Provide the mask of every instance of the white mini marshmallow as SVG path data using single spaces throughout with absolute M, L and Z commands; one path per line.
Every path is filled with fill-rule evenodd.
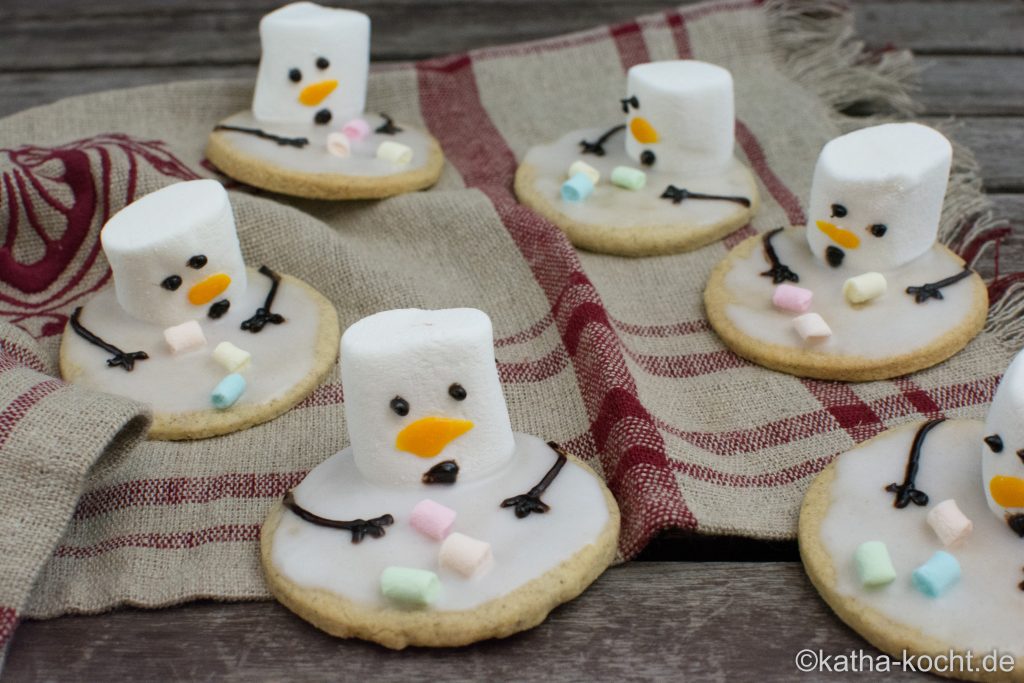
M 253 113 L 256 119 L 270 123 L 312 123 L 318 111 L 327 110 L 335 124 L 360 115 L 364 109 L 368 74 L 370 21 L 366 15 L 356 11 L 324 7 L 310 2 L 296 2 L 280 8 L 264 16 L 259 25 L 262 51 L 253 102 Z
M 986 418 L 984 443 L 981 444 L 983 485 L 989 508 L 1003 522 L 1007 515 L 1024 514 L 1024 501 L 997 501 L 992 488 L 1004 494 L 1024 491 L 1024 462 L 1018 454 L 1024 447 L 1024 350 L 1012 360 L 997 389 Z
M 796 331 L 803 340 L 820 340 L 831 336 L 832 332 L 830 328 L 822 317 L 816 313 L 807 313 L 793 319 L 793 324 Z
M 424 472 L 443 461 L 454 460 L 459 466 L 458 482 L 477 479 L 497 470 L 510 459 L 516 447 L 494 357 L 492 324 L 486 314 L 473 308 L 436 310 L 403 309 L 382 312 L 360 320 L 347 329 L 341 339 L 341 372 L 348 429 L 356 466 L 368 480 L 388 485 L 420 486 Z M 441 449 L 433 455 L 399 447 L 399 437 L 418 443 L 436 443 Z
M 887 287 L 886 278 L 879 272 L 869 272 L 847 279 L 844 284 L 842 290 L 846 300 L 853 304 L 865 303 L 885 294 Z
M 400 166 L 408 165 L 412 161 L 413 155 L 413 151 L 409 146 L 392 141 L 384 141 L 378 146 L 376 154 L 377 158 L 388 161 Z
M 588 177 L 594 185 L 597 185 L 600 180 L 600 172 L 592 166 L 581 160 L 575 160 L 570 166 L 567 173 L 567 178 L 571 178 L 578 173 L 581 173 Z
M 634 66 L 628 71 L 626 96 L 629 110 L 626 116 L 626 151 L 634 161 L 644 163 L 644 152 L 654 153 L 653 169 L 692 174 L 711 174 L 724 170 L 733 158 L 734 138 L 734 106 L 733 81 L 730 72 L 720 66 L 693 60 L 678 60 L 647 63 Z
M 216 346 L 212 354 L 213 359 L 223 367 L 230 373 L 241 373 L 248 369 L 251 363 L 251 353 L 238 347 L 232 343 L 227 341 L 223 341 Z
M 441 567 L 453 570 L 467 578 L 485 574 L 493 565 L 493 556 L 490 544 L 473 538 L 458 532 L 449 534 L 441 545 L 439 553 L 439 563 Z
M 235 223 L 227 193 L 217 181 L 206 179 L 173 184 L 145 196 L 122 209 L 107 222 L 101 232 L 102 247 L 111 266 L 117 299 L 122 308 L 135 318 L 165 327 L 206 316 L 211 304 L 244 292 L 247 284 L 246 271 L 235 228 Z
M 342 132 L 332 132 L 327 136 L 326 145 L 328 152 L 334 156 L 342 158 L 349 157 L 351 153 L 351 140 Z
M 954 549 L 963 543 L 973 530 L 973 522 L 965 516 L 953 499 L 947 499 L 935 505 L 929 512 L 926 517 L 927 522 L 945 547 Z
M 926 126 L 913 123 L 896 123 L 865 128 L 833 139 L 823 147 L 814 172 L 808 214 L 807 237 L 812 253 L 828 264 L 826 252 L 830 246 L 844 254 L 840 267 L 844 272 L 894 269 L 922 255 L 934 245 L 949 174 L 952 152 L 950 143 L 942 134 Z
M 165 340 L 173 354 L 185 353 L 199 349 L 206 345 L 206 339 L 201 327 L 195 319 L 164 329 L 164 336 Z

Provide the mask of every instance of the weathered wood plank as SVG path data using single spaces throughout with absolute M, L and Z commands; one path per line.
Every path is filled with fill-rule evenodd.
M 541 627 L 503 640 L 483 642 L 456 651 L 413 649 L 395 653 L 363 642 L 338 641 L 326 636 L 273 603 L 195 605 L 156 612 L 126 610 L 99 617 L 67 617 L 50 621 L 24 623 L 16 633 L 4 672 L 10 681 L 68 680 L 339 680 L 383 681 L 420 680 L 726 680 L 791 681 L 801 677 L 794 664 L 795 654 L 806 648 L 834 655 L 862 649 L 871 655 L 877 652 L 836 618 L 811 587 L 798 563 L 742 564 L 634 563 L 610 570 L 580 598 L 556 610 Z M 888 681 L 922 680 L 922 676 L 895 672 Z
M 993 193 L 1015 193 L 1024 192 L 1024 169 L 1020 161 L 1024 156 L 1024 117 L 961 117 L 954 133 L 955 137 L 974 151 L 981 166 L 981 173 L 986 191 Z M 925 118 L 925 122 L 942 120 Z
M 1024 6 L 1013 0 L 963 0 L 955 1 L 919 0 L 895 2 L 872 0 L 852 0 L 856 18 L 857 35 L 870 46 L 877 49 L 893 46 L 908 48 L 922 54 L 1024 54 Z
M 924 56 L 918 58 L 922 68 L 921 91 L 915 95 L 929 115 L 1024 115 L 1024 56 Z

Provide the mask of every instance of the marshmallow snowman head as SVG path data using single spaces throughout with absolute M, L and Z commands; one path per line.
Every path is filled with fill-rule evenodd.
M 734 101 L 732 76 L 725 68 L 691 59 L 640 64 L 629 69 L 627 80 L 627 95 L 622 105 L 626 113 L 626 151 L 631 158 L 641 164 L 658 170 L 700 175 L 723 171 L 733 158 L 734 138 Z
M 819 260 L 848 274 L 897 268 L 924 254 L 934 246 L 951 164 L 952 150 L 949 141 L 934 129 L 916 123 L 896 123 L 865 128 L 833 139 L 824 146 L 817 163 L 812 182 L 807 237 L 811 250 Z
M 123 208 L 106 223 L 101 232 L 101 243 L 112 270 L 117 300 L 123 309 L 134 318 L 167 327 L 206 316 L 211 306 L 244 292 L 247 284 L 245 266 L 238 242 L 233 215 L 226 191 L 217 181 L 206 179 L 176 183 L 147 195 Z
M 424 474 L 443 461 L 454 461 L 459 467 L 458 482 L 477 479 L 497 470 L 512 458 L 515 443 L 494 357 L 491 320 L 480 310 L 463 308 L 439 310 L 400 309 L 382 312 L 360 320 L 347 329 L 341 339 L 341 369 L 347 424 L 356 466 L 369 481 L 390 486 L 421 486 Z
M 998 387 L 986 419 L 984 443 L 981 447 L 983 456 L 982 468 L 984 489 L 990 509 L 1001 521 L 1024 512 L 1024 352 L 1017 355 L 1006 371 Z
M 370 21 L 366 15 L 355 11 L 323 7 L 310 2 L 296 2 L 280 8 L 264 16 L 260 23 L 262 53 L 253 101 L 253 115 L 259 121 L 285 124 L 343 122 L 361 114 L 364 110 L 369 62 L 369 43 Z

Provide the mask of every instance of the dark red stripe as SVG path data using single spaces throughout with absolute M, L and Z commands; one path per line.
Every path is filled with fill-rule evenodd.
M 114 537 L 88 546 L 59 546 L 54 553 L 54 558 L 87 559 L 121 549 L 186 550 L 213 543 L 254 542 L 258 540 L 261 524 L 232 524 L 218 526 L 192 531 L 169 533 L 153 533 L 133 534 Z
M 772 488 L 794 484 L 818 473 L 828 465 L 838 454 L 833 454 L 797 464 L 775 472 L 752 475 L 724 473 L 703 465 L 673 460 L 672 465 L 674 470 L 702 482 L 732 488 Z
M 678 56 L 683 59 L 688 59 L 692 57 L 692 52 L 685 18 L 679 11 L 668 11 L 665 15 L 666 22 L 671 31 Z
M 637 354 L 624 345 L 624 352 L 646 372 L 652 376 L 664 378 L 686 378 L 704 376 L 740 367 L 749 366 L 749 362 L 737 356 L 728 350 L 667 356 Z
M 854 441 L 859 443 L 880 433 L 884 428 L 884 424 L 871 407 L 858 396 L 850 385 L 843 383 L 804 379 L 802 382 L 811 394 L 817 398 L 825 409 L 832 415 L 839 427 L 845 430 Z
M 649 53 L 639 24 L 635 22 L 628 22 L 610 28 L 610 33 L 615 43 L 622 65 L 623 71 L 626 71 L 633 66 L 651 61 Z
M 0 413 L 0 447 L 4 446 L 17 425 L 38 402 L 64 385 L 60 379 L 51 379 L 38 383 L 17 397 L 6 407 Z
M 774 199 L 784 210 L 790 223 L 794 225 L 802 225 L 806 224 L 806 218 L 799 200 L 770 167 L 763 149 L 755 135 L 744 123 L 737 118 L 736 123 L 736 140 L 744 152 L 753 169 Z
M 1 656 L 13 636 L 19 622 L 18 613 L 14 608 L 0 605 L 0 654 Z

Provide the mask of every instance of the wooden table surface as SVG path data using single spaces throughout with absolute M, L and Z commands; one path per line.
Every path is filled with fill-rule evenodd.
M 204 603 L 157 611 L 123 610 L 105 615 L 23 623 L 15 634 L 4 673 L 7 680 L 320 679 L 402 680 L 409 679 L 476 680 L 673 679 L 786 681 L 800 678 L 793 659 L 804 648 L 833 655 L 873 649 L 835 617 L 810 586 L 799 563 L 795 544 L 694 537 L 669 532 L 653 543 L 639 560 L 610 570 L 580 598 L 556 610 L 542 626 L 517 636 L 450 651 L 412 650 L 396 653 L 362 642 L 337 641 L 316 631 L 275 603 L 226 604 Z M 254 77 L 258 55 L 258 18 L 284 0 L 3 0 L 0 6 L 0 116 L 75 94 L 171 80 L 222 77 Z M 1024 4 L 1017 0 L 920 0 L 877 2 L 853 1 L 858 34 L 871 48 L 908 47 L 926 66 L 918 99 L 925 105 L 924 120 L 960 119 L 958 138 L 974 150 L 982 166 L 984 185 L 1000 214 L 1020 226 L 1024 215 Z M 563 33 L 665 9 L 669 3 L 646 0 L 347 0 L 347 6 L 367 12 L 374 21 L 373 60 L 411 59 Z M 1024 259 L 1019 231 L 1002 256 L 1019 269 Z M 923 675 L 894 671 L 886 680 L 921 679 Z

